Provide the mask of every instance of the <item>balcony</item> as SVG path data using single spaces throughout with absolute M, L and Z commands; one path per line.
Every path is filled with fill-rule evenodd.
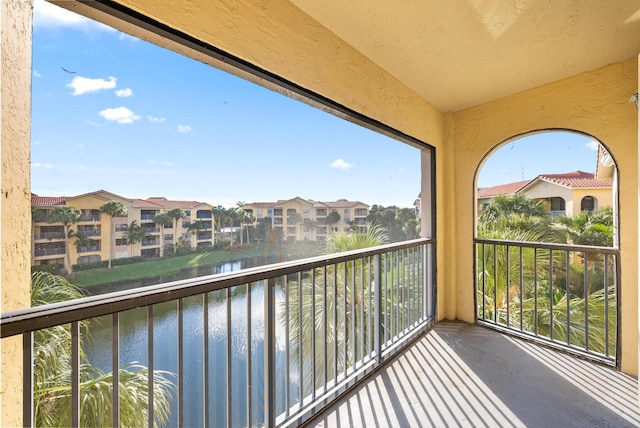
M 35 249 L 35 256 L 38 257 L 46 256 L 57 255 L 65 254 L 65 248 L 63 247 L 57 247 L 53 248 L 47 248 Z
M 612 369 L 487 329 L 458 322 L 441 322 L 395 359 L 309 423 L 308 427 L 369 426 L 407 427 L 416 426 L 516 426 L 539 427 L 640 426 L 640 416 L 637 399 L 638 383 L 636 379 Z
M 92 337 L 104 341 L 104 349 L 92 352 L 106 359 L 109 369 L 119 371 L 134 357 L 155 370 L 171 370 L 177 373 L 170 426 L 247 426 L 296 426 L 306 421 L 312 426 L 639 426 L 636 380 L 611 368 L 536 344 L 491 329 L 455 322 L 435 323 L 433 242 L 424 239 L 180 281 L 3 314 L 1 321 L 2 338 L 22 335 L 24 342 L 23 367 L 32 368 L 35 332 L 58 325 L 71 325 L 72 349 L 87 351 L 79 323 L 93 324 Z M 81 402 L 84 370 L 75 359 L 70 376 L 71 404 L 69 425 L 78 426 L 84 411 Z M 519 253 L 519 248 L 550 250 L 520 243 L 477 241 L 479 260 L 486 264 L 500 245 Z M 23 399 L 25 425 L 32 425 L 33 373 L 26 372 Z M 572 251 L 597 252 L 613 268 L 616 252 L 610 249 L 555 247 L 551 249 L 568 257 Z M 118 401 L 119 388 L 113 389 L 113 401 Z M 168 348 L 178 350 L 174 353 L 157 352 Z M 112 340 L 112 332 L 121 332 L 117 340 Z M 151 389 L 155 378 L 147 374 Z M 493 321 L 485 315 L 484 324 Z
M 89 246 L 83 246 L 78 249 L 78 253 L 95 252 L 100 251 L 100 245 L 91 245 Z
M 82 214 L 79 221 L 82 222 L 91 222 L 100 221 L 100 217 L 101 217 L 99 213 L 98 214 L 94 213 L 90 213 L 92 214 Z
M 150 389 L 157 375 L 153 370 L 167 370 L 166 356 L 172 357 L 175 387 L 170 426 L 247 425 L 295 425 L 313 415 L 318 409 L 388 360 L 433 324 L 434 307 L 433 272 L 433 242 L 423 239 L 368 249 L 289 262 L 85 298 L 60 304 L 44 306 L 3 314 L 1 321 L 2 338 L 21 335 L 25 341 L 23 363 L 26 370 L 22 401 L 26 425 L 32 426 L 34 383 L 38 384 L 38 366 L 30 371 L 41 354 L 33 340 L 39 331 L 61 325 L 70 325 L 70 371 L 66 380 L 70 397 L 69 420 L 62 425 L 80 426 L 83 412 L 90 412 L 81 399 L 89 375 L 76 355 L 84 352 L 90 358 L 107 358 L 112 372 L 118 373 L 134 358 L 147 363 L 153 369 L 147 372 Z M 141 328 L 146 356 L 130 356 L 131 348 L 140 348 L 139 335 L 133 343 L 128 339 L 131 328 Z M 80 326 L 92 324 L 92 341 L 100 340 L 105 348 L 91 351 Z M 120 388 L 111 389 L 114 403 L 119 401 Z M 147 412 L 153 415 L 155 409 L 151 404 Z M 111 332 L 120 332 L 114 341 Z M 310 331 L 309 338 L 299 328 Z M 177 353 L 160 352 L 170 348 Z
M 44 240 L 63 240 L 64 238 L 64 234 L 61 230 L 60 232 L 42 232 L 38 234 L 37 233 L 35 239 Z

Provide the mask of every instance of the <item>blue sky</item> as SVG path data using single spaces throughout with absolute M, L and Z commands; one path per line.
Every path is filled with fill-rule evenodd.
M 34 14 L 32 104 L 32 192 L 48 196 L 75 195 L 102 189 L 127 197 L 165 196 L 170 199 L 194 200 L 230 206 L 238 201 L 253 202 L 300 197 L 319 200 L 351 199 L 371 204 L 410 206 L 419 192 L 420 157 L 417 149 L 348 122 L 198 62 L 129 36 L 42 1 L 36 0 Z M 528 137 L 533 143 L 503 148 L 487 162 L 480 176 L 479 185 L 488 186 L 521 180 L 523 168 L 525 178 L 534 178 L 538 173 L 567 172 L 579 169 L 593 172 L 596 154 L 584 137 L 569 134 L 553 137 Z M 548 146 L 562 151 L 562 156 L 549 156 Z

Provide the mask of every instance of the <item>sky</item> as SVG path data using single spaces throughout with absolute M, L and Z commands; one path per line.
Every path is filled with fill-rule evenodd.
M 420 150 L 211 67 L 135 38 L 45 2 L 36 0 L 34 11 L 32 98 L 31 191 L 42 196 L 73 196 L 102 189 L 130 198 L 161 196 L 176 200 L 196 200 L 214 205 L 233 206 L 239 201 L 249 202 L 272 201 L 297 197 L 325 201 L 343 198 L 371 204 L 411 207 L 420 190 Z M 532 178 L 541 173 L 594 170 L 596 153 L 587 137 L 566 134 L 527 137 L 527 144 L 506 145 L 486 162 L 477 184 L 484 187 Z M 550 156 L 548 148 L 562 151 L 560 156 Z

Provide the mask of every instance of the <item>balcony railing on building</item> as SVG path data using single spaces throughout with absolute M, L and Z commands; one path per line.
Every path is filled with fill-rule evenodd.
M 37 257 L 53 255 L 58 255 L 65 254 L 66 252 L 64 247 L 57 247 L 53 248 L 39 248 L 41 249 L 36 248 L 35 251 L 35 256 Z
M 148 366 L 147 379 L 149 395 L 153 396 L 154 380 L 166 370 L 166 357 L 174 358 L 172 374 L 167 378 L 174 382 L 170 426 L 295 426 L 322 409 L 434 323 L 434 244 L 431 240 L 421 239 L 407 242 L 289 262 L 136 289 L 2 314 L 1 323 L 2 338 L 23 335 L 23 404 L 24 426 L 33 426 L 35 413 L 43 410 L 36 404 L 47 381 L 38 378 L 40 371 L 34 364 L 37 332 L 63 325 L 71 331 L 70 372 L 65 374 L 69 397 L 56 404 L 68 406 L 68 419 L 62 425 L 80 426 L 84 412 L 91 412 L 91 404 L 83 400 L 83 388 L 92 387 L 91 374 L 81 361 L 88 338 L 82 327 L 87 325 L 102 326 L 105 350 L 99 354 L 107 357 L 116 383 L 130 361 L 124 359 L 129 345 L 135 343 L 137 358 Z M 146 409 L 150 419 L 140 423 L 152 427 L 156 411 L 153 398 Z M 118 425 L 120 407 L 116 405 L 105 425 Z M 111 402 L 119 403 L 122 389 L 104 385 L 112 393 Z M 134 342 L 121 332 L 131 328 L 137 328 Z
M 82 214 L 80 218 L 80 221 L 84 222 L 89 221 L 100 221 L 100 214 L 97 214 L 93 213 L 91 214 Z
M 475 239 L 476 265 L 476 301 L 477 319 L 480 324 L 521 336 L 591 359 L 610 365 L 617 365 L 619 313 L 618 309 L 619 259 L 619 250 L 615 248 L 591 246 Z

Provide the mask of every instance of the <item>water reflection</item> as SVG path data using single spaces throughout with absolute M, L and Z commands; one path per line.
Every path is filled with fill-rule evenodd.
M 182 403 L 184 411 L 183 426 L 204 426 L 203 404 L 205 364 L 204 360 L 205 344 L 205 308 L 208 319 L 206 332 L 208 352 L 209 396 L 208 407 L 211 426 L 224 426 L 229 415 L 233 426 L 247 426 L 247 386 L 248 372 L 251 380 L 251 426 L 262 425 L 264 418 L 262 403 L 263 391 L 264 295 L 262 282 L 252 283 L 250 292 L 251 298 L 247 299 L 247 285 L 231 288 L 229 302 L 225 290 L 208 293 L 206 306 L 202 295 L 182 299 L 182 318 L 183 380 Z M 169 302 L 153 306 L 153 369 L 178 374 L 179 322 L 178 302 Z M 147 308 L 140 308 L 121 313 L 119 321 L 119 354 L 120 366 L 133 361 L 149 366 L 149 335 Z M 90 321 L 91 343 L 85 346 L 85 351 L 91 363 L 104 371 L 112 370 L 112 327 L 111 316 Z M 284 338 L 280 335 L 276 340 L 276 373 L 283 373 L 284 359 L 282 348 Z M 241 261 L 217 266 L 216 274 L 236 270 L 243 267 Z M 169 426 L 178 426 L 178 403 L 174 395 Z M 285 380 L 282 375 L 276 379 L 276 389 L 282 392 Z M 284 397 L 278 397 L 277 409 L 283 409 Z M 251 347 L 251 359 L 247 361 L 247 348 Z M 276 300 L 281 302 L 282 294 L 276 291 Z M 230 397 L 227 388 L 227 375 L 231 386 Z M 248 299 L 250 303 L 251 316 L 247 317 Z M 230 347 L 230 358 L 226 357 Z

